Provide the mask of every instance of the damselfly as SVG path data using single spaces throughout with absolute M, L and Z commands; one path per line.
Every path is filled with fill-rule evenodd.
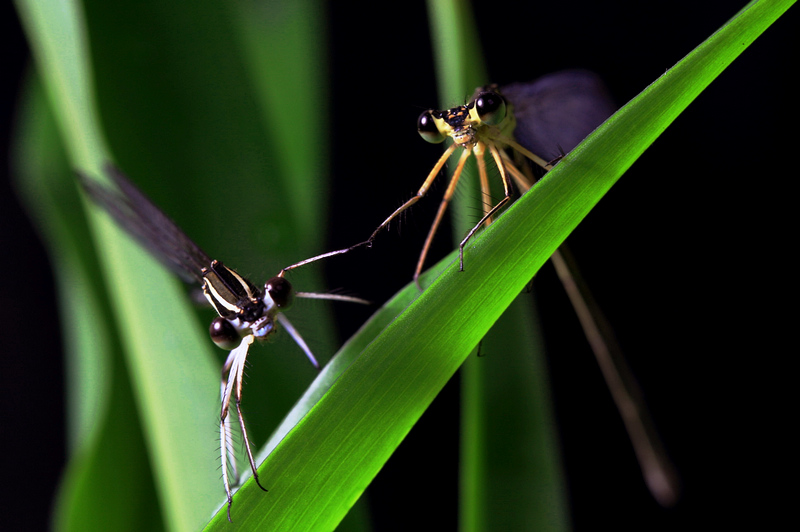
M 239 426 L 252 474 L 259 487 L 267 492 L 260 481 L 240 405 L 242 396 L 243 376 L 249 348 L 257 340 L 265 340 L 277 331 L 277 324 L 282 325 L 304 352 L 315 367 L 319 365 L 309 347 L 298 332 L 281 312 L 290 306 L 294 297 L 301 297 L 367 303 L 359 298 L 330 294 L 296 292 L 284 275 L 285 271 L 328 257 L 344 253 L 350 249 L 338 250 L 313 257 L 288 266 L 266 282 L 263 290 L 218 260 L 213 260 L 119 171 L 114 166 L 107 166 L 107 172 L 117 189 L 109 188 L 78 172 L 80 183 L 92 200 L 106 210 L 119 224 L 168 267 L 180 275 L 185 281 L 200 284 L 205 297 L 219 315 L 212 321 L 209 331 L 212 340 L 221 348 L 231 350 L 222 368 L 219 435 L 223 482 L 228 502 L 228 520 L 232 503 L 231 485 L 238 478 L 232 441 L 231 402 L 235 402 Z
M 416 194 L 381 223 L 366 242 L 371 244 L 382 229 L 403 212 L 424 197 L 446 163 L 459 147 L 463 149 L 425 242 L 414 273 L 414 281 L 418 280 L 433 239 L 471 154 L 475 155 L 484 203 L 482 217 L 459 244 L 459 269 L 464 270 L 463 251 L 469 239 L 511 200 L 514 183 L 523 194 L 534 185 L 536 172 L 526 160 L 541 168 L 539 175 L 556 164 L 565 150 L 569 151 L 614 112 L 614 107 L 601 80 L 593 73 L 575 70 L 556 73 L 528 83 L 516 83 L 501 88 L 490 86 L 478 88 L 468 103 L 446 110 L 427 110 L 420 115 L 417 125 L 419 134 L 428 142 L 440 143 L 449 138 L 453 141 L 440 157 Z M 552 257 L 552 261 L 576 311 L 627 428 L 647 483 L 655 498 L 665 505 L 671 505 L 678 496 L 672 468 L 660 448 L 658 439 L 644 418 L 647 414 L 638 387 L 631 377 L 601 313 L 594 303 L 566 249 L 563 245 Z M 504 197 L 492 205 L 486 160 L 487 151 L 496 165 L 503 184 Z M 555 156 L 550 163 L 536 153 Z

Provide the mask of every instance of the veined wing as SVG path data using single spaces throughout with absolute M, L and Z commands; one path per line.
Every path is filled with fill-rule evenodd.
M 107 173 L 116 186 L 117 190 L 107 187 L 79 172 L 77 174 L 80 182 L 86 192 L 94 201 L 105 209 L 116 221 L 142 245 L 152 253 L 163 263 L 187 282 L 204 283 L 202 270 L 211 264 L 211 258 L 185 234 L 178 226 L 127 179 L 119 169 L 109 164 L 106 168 Z
M 518 142 L 532 152 L 546 159 L 560 156 L 559 150 L 570 151 L 597 127 L 616 111 L 616 107 L 601 79 L 594 73 L 583 70 L 566 70 L 547 75 L 530 82 L 514 83 L 501 87 L 500 92 L 513 106 L 513 113 L 517 122 L 513 135 Z

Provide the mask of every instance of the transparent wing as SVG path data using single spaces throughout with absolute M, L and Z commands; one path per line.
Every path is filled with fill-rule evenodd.
M 531 82 L 515 83 L 501 87 L 500 92 L 512 105 L 517 124 L 513 134 L 519 143 L 534 153 L 546 159 L 559 156 L 561 151 L 568 152 L 604 121 L 615 112 L 616 107 L 601 79 L 594 73 L 583 70 L 567 70 L 544 76 Z
M 210 257 L 186 235 L 172 220 L 150 201 L 148 197 L 134 186 L 120 170 L 111 165 L 107 165 L 105 170 L 116 186 L 117 190 L 103 186 L 98 182 L 79 172 L 76 173 L 83 188 L 93 201 L 103 208 L 130 234 L 163 263 L 187 282 L 203 282 L 202 269 L 209 266 L 211 262 Z

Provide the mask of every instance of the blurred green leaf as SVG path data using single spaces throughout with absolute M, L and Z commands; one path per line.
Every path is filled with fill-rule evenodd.
M 17 0 L 17 4 L 71 165 L 100 177 L 101 164 L 113 159 L 215 257 L 218 253 L 248 276 L 264 280 L 285 265 L 318 252 L 318 237 L 288 222 L 306 190 L 291 181 L 296 167 L 270 150 L 274 124 L 266 103 L 260 115 L 252 112 L 254 102 L 268 101 L 260 89 L 269 73 L 252 70 L 258 59 L 246 11 L 209 1 L 197 3 L 191 10 L 156 2 L 124 7 L 89 1 L 84 15 L 75 3 Z M 754 2 L 610 120 L 466 249 L 467 272 L 457 273 L 452 255 L 438 266 L 432 286 L 416 299 L 416 289 L 407 289 L 377 315 L 371 323 L 316 380 L 267 448 L 276 448 L 261 466 L 271 492 L 266 496 L 248 481 L 236 495 L 233 513 L 236 528 L 330 530 L 337 525 L 446 382 L 552 252 L 614 182 L 695 96 L 793 2 Z M 101 214 L 90 208 L 89 223 L 96 242 L 113 319 L 89 307 L 77 311 L 82 335 L 89 331 L 105 345 L 121 338 L 122 348 L 110 345 L 97 350 L 83 378 L 108 370 L 101 351 L 111 351 L 114 376 L 97 385 L 121 395 L 98 399 L 99 408 L 119 408 L 108 415 L 133 419 L 122 381 L 131 388 L 141 425 L 135 437 L 144 442 L 158 497 L 157 505 L 141 483 L 116 479 L 131 505 L 114 512 L 117 520 L 134 513 L 146 523 L 160 513 L 166 529 L 198 529 L 224 500 L 218 475 L 214 468 L 219 353 L 214 356 L 195 312 L 176 282 Z M 247 391 L 244 405 L 261 440 L 305 388 L 312 372 L 298 356 L 297 367 L 272 366 L 268 379 L 255 365 L 252 378 L 269 383 Z M 105 495 L 108 449 L 129 436 L 106 417 L 89 439 L 75 444 L 88 450 L 70 466 L 70 476 L 99 498 Z M 61 298 L 104 297 L 100 285 L 89 287 L 87 271 L 82 285 L 76 272 L 61 279 Z M 134 472 L 144 467 L 133 444 L 131 449 L 113 448 Z M 210 529 L 227 526 L 223 509 L 213 517 Z M 295 285 L 317 283 L 308 272 L 298 272 Z M 87 511 L 74 525 L 87 527 L 92 515 Z M 243 194 L 254 204 L 250 209 L 238 208 Z M 94 98 L 90 65 L 99 75 Z M 68 172 L 52 176 L 72 186 Z M 85 349 L 86 340 L 75 339 L 73 349 Z M 302 54 L 285 64 L 304 64 Z M 76 244 L 85 263 L 94 261 Z M 264 249 L 270 249 L 270 264 L 264 264 Z M 107 149 L 100 122 L 110 137 Z M 53 241 L 64 237 L 51 227 Z M 253 226 L 253 215 L 267 221 Z M 297 113 L 313 118 L 313 109 Z M 325 212 L 317 203 L 310 211 Z M 237 229 L 253 227 L 246 235 Z
M 155 2 L 126 6 L 103 3 L 21 2 L 17 3 L 71 164 L 48 175 L 56 185 L 52 190 L 67 190 L 73 197 L 68 216 L 81 219 L 71 166 L 102 180 L 102 164 L 113 159 L 154 199 L 210 252 L 225 250 L 248 275 L 257 265 L 258 282 L 277 272 L 279 268 L 318 251 L 322 235 L 308 228 L 325 211 L 320 207 L 324 186 L 313 185 L 324 179 L 324 150 L 296 142 L 294 155 L 279 149 L 267 154 L 275 124 L 265 123 L 272 110 L 252 114 L 257 76 L 242 56 L 249 35 L 240 38 L 229 29 L 244 17 L 239 4 L 196 3 L 191 11 Z M 65 528 L 107 527 L 106 514 L 150 516 L 148 523 L 156 522 L 160 511 L 168 529 L 197 529 L 225 497 L 216 464 L 219 360 L 186 297 L 184 288 L 92 206 L 89 222 L 97 242 L 109 297 L 98 283 L 92 288 L 100 299 L 110 297 L 110 311 L 69 312 L 76 322 L 69 330 L 88 333 L 88 340 L 77 346 L 70 357 L 74 383 L 102 400 L 102 383 L 114 390 L 111 402 L 72 410 L 76 433 L 82 433 L 89 420 L 100 426 L 100 440 L 90 438 L 83 453 L 75 453 L 62 494 L 58 523 Z M 69 486 L 80 486 L 87 501 L 102 495 L 105 456 L 115 456 L 108 442 L 123 436 L 133 444 L 138 438 L 145 441 L 150 465 L 137 461 L 125 462 L 155 481 L 160 503 L 142 508 L 139 483 L 127 483 L 127 509 L 106 505 L 103 512 L 77 514 L 80 497 Z M 273 371 L 269 384 L 248 394 L 245 406 L 267 404 L 269 409 L 246 409 L 261 422 L 253 424 L 257 442 L 281 419 L 314 371 L 298 356 L 296 365 Z M 286 90 L 280 109 L 295 96 L 309 97 L 313 102 L 300 101 L 293 111 L 309 118 L 303 126 L 323 137 L 325 114 L 320 108 L 324 72 L 314 66 L 321 45 L 308 44 L 300 51 L 287 42 L 285 60 L 312 74 L 294 82 L 311 88 L 301 93 L 283 76 L 270 81 Z M 63 267 L 62 301 L 87 301 L 89 287 L 77 281 L 96 260 L 86 238 L 86 226 L 75 229 L 79 242 L 64 238 L 55 222 L 48 227 L 65 250 L 80 252 L 81 265 Z M 135 425 L 138 419 L 119 405 L 116 394 L 126 389 L 117 379 L 133 389 L 141 425 L 137 431 L 113 429 L 103 417 L 106 407 Z M 327 319 L 312 307 L 307 313 L 320 326 L 311 347 L 324 352 Z M 245 189 L 253 209 L 268 222 L 252 224 L 253 213 L 236 208 Z M 306 183 L 298 188 L 297 169 L 281 158 L 316 162 L 302 170 Z M 305 291 L 320 287 L 312 272 L 297 274 Z M 319 11 L 310 8 L 301 13 L 310 29 L 319 26 Z M 241 243 L 231 239 L 231 227 L 252 227 Z M 309 216 L 298 213 L 306 227 L 298 229 L 293 206 L 301 203 Z M 133 460 L 134 451 L 118 448 L 118 460 Z M 262 264 L 264 248 L 271 251 L 271 264 Z M 101 121 L 108 132 L 112 149 L 106 147 Z M 34 148 L 24 157 L 28 162 L 40 156 Z M 269 399 L 259 398 L 259 389 L 271 394 Z M 108 356 L 117 361 L 110 374 Z M 92 71 L 100 72 L 95 89 Z

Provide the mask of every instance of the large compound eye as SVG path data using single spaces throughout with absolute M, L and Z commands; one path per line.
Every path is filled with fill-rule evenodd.
M 506 117 L 506 103 L 504 98 L 499 94 L 495 92 L 482 92 L 475 101 L 475 108 L 481 121 L 490 125 L 495 125 L 501 122 Z
M 240 336 L 234 326 L 227 320 L 221 317 L 217 317 L 212 322 L 209 328 L 209 333 L 212 340 L 216 345 L 223 349 L 230 350 L 235 348 L 238 344 L 240 340 Z
M 283 277 L 274 277 L 267 282 L 265 286 L 265 290 L 275 304 L 278 309 L 286 309 L 292 304 L 294 297 L 294 292 L 291 283 Z
M 419 133 L 424 140 L 430 143 L 440 143 L 445 140 L 445 136 L 437 127 L 432 111 L 429 110 L 422 113 L 418 118 L 417 127 Z

